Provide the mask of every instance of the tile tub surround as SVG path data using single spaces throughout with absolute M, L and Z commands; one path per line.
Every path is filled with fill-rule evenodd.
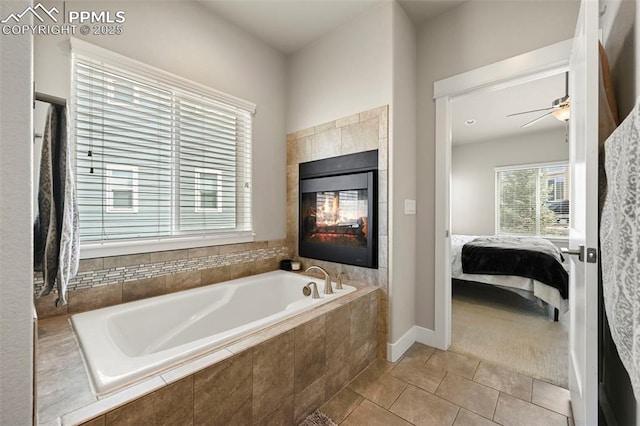
M 67 295 L 68 305 L 55 307 L 54 302 L 58 295 L 54 294 L 34 299 L 39 319 L 77 313 L 141 299 L 275 270 L 279 268 L 279 261 L 287 257 L 288 251 L 285 240 L 268 241 L 146 253 L 81 260 L 78 275 L 69 282 Z M 34 294 L 38 294 L 43 285 L 42 274 L 36 274 L 34 278 Z
M 287 244 L 290 257 L 300 260 L 305 268 L 311 264 L 324 267 L 334 277 L 343 271 L 348 279 L 375 285 L 382 290 L 381 296 L 379 326 L 379 358 L 386 358 L 388 303 L 388 187 L 388 106 L 379 107 L 295 132 L 287 135 Z M 299 179 L 298 168 L 300 163 L 372 150 L 378 150 L 378 261 L 378 270 L 311 259 L 300 258 L 298 254 L 298 183 Z
M 148 378 L 128 388 L 97 398 L 91 392 L 80 354 L 67 318 L 61 317 L 40 321 L 38 348 L 38 405 L 39 425 L 60 424 L 98 424 L 102 425 L 129 424 L 296 424 L 342 389 L 349 381 L 376 359 L 378 306 L 381 294 L 376 287 L 350 281 L 358 290 L 352 293 L 237 340 L 169 370 Z M 59 370 L 60 361 L 69 366 Z

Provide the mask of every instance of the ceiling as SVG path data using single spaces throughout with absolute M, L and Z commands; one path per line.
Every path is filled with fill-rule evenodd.
M 443 13 L 448 10 L 453 8 L 469 0 L 397 0 L 401 5 L 411 20 L 416 26 L 433 17 Z
M 198 0 L 209 10 L 257 37 L 285 55 L 292 54 L 360 14 L 368 9 L 393 0 Z M 466 97 L 453 103 L 453 143 L 458 144 L 484 141 L 516 134 L 523 134 L 561 128 L 565 125 L 551 116 L 522 130 L 521 125 L 537 117 L 536 113 L 507 118 L 507 114 L 526 110 L 550 107 L 552 101 L 564 95 L 564 74 L 504 89 Z M 416 26 L 469 0 L 397 0 Z M 470 119 L 476 119 L 476 125 L 468 126 L 463 123 Z
M 452 141 L 454 145 L 481 142 L 512 136 L 564 128 L 565 124 L 551 115 L 526 128 L 519 127 L 544 114 L 546 111 L 534 112 L 513 117 L 505 117 L 509 114 L 536 109 L 551 107 L 552 101 L 563 96 L 565 92 L 565 73 L 495 91 L 485 92 L 463 98 L 452 102 Z M 477 120 L 475 125 L 466 125 L 465 120 Z
M 279 51 L 288 55 L 300 49 L 373 6 L 387 2 L 392 0 L 199 0 L 202 4 L 217 15 L 231 22 L 260 39 Z M 460 4 L 467 0 L 400 0 L 399 2 L 405 10 L 414 24 L 419 24 L 426 20 Z

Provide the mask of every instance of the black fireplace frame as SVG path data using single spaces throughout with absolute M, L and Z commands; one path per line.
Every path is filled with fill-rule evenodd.
M 376 269 L 378 268 L 378 150 L 368 151 L 299 164 L 298 237 L 298 250 L 301 257 L 327 261 Z M 303 194 L 322 191 L 353 190 L 366 188 L 368 201 L 367 216 L 368 224 L 367 247 L 351 247 L 303 241 L 303 219 L 302 214 Z

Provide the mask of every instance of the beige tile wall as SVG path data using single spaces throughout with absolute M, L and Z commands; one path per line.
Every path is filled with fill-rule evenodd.
M 376 358 L 380 291 L 373 291 L 315 317 L 256 346 L 248 348 L 223 361 L 168 385 L 132 402 L 82 424 L 89 425 L 143 424 L 208 425 L 295 425 L 331 398 Z
M 287 242 L 290 256 L 302 261 L 304 267 L 312 264 L 324 267 L 334 277 L 341 272 L 345 273 L 348 279 L 376 285 L 382 290 L 379 321 L 379 358 L 386 358 L 386 350 L 388 315 L 388 172 L 388 106 L 383 106 L 292 133 L 287 136 Z M 379 160 L 378 169 L 378 210 L 379 216 L 378 231 L 378 270 L 311 259 L 299 258 L 298 251 L 298 172 L 299 163 L 318 160 L 326 158 L 366 151 L 378 149 Z
M 127 302 L 212 284 L 278 269 L 280 260 L 287 256 L 286 240 L 274 240 L 258 242 L 208 247 L 89 259 L 81 261 L 78 276 L 92 280 L 91 285 L 81 288 L 71 288 L 67 293 L 68 305 L 56 307 L 55 302 L 57 295 L 53 293 L 41 298 L 36 297 L 34 302 L 40 319 L 92 310 Z M 123 277 L 122 268 L 131 268 L 138 274 L 151 276 L 139 279 Z M 196 270 L 182 271 L 187 268 Z M 113 273 L 117 278 L 110 277 Z

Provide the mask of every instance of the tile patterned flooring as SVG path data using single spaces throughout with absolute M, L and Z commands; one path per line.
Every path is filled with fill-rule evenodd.
M 512 426 L 573 426 L 568 390 L 519 374 L 500 366 L 450 351 L 444 352 L 416 342 L 398 362 L 394 363 L 378 360 L 372 364 L 322 407 L 322 411 L 340 425 L 394 426 L 413 425 L 483 426 L 497 425 Z

